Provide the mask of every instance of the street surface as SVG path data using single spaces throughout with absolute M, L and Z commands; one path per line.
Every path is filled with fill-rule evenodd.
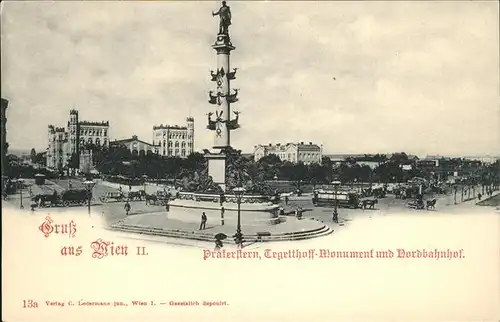
M 408 200 L 397 199 L 390 194 L 385 198 L 378 199 L 375 209 L 360 209 L 338 208 L 338 225 L 332 221 L 334 207 L 315 207 L 312 203 L 312 196 L 308 195 L 290 197 L 287 205 L 282 202 L 283 207 L 291 212 L 299 205 L 303 210 L 303 219 L 313 218 L 327 224 L 333 228 L 340 226 L 347 226 L 350 221 L 357 219 L 369 219 L 376 216 L 383 216 L 397 214 L 409 214 L 426 216 L 443 212 L 466 212 L 476 203 L 477 199 L 461 202 L 461 195 L 457 195 L 457 205 L 454 204 L 455 195 L 434 195 L 437 200 L 436 210 L 414 210 L 407 207 Z M 91 214 L 100 214 L 108 226 L 126 218 L 124 206 L 126 202 L 111 202 L 103 203 L 98 199 L 108 192 L 118 192 L 121 185 L 104 182 L 97 182 L 93 189 L 93 200 L 91 206 Z M 204 211 L 208 218 L 207 228 L 221 228 L 221 211 L 171 207 L 169 220 L 167 226 L 172 226 L 173 229 L 181 227 L 188 229 L 194 229 L 200 225 L 198 221 Z M 129 216 L 152 213 L 162 213 L 166 215 L 165 207 L 158 205 L 148 205 L 144 201 L 130 201 L 131 208 Z M 75 206 L 68 209 L 60 207 L 36 209 L 35 213 L 58 212 L 63 212 L 73 208 L 86 209 L 86 206 Z M 20 195 L 9 196 L 7 203 L 15 208 L 20 206 Z M 23 192 L 23 204 L 25 211 L 30 209 L 29 188 Z M 242 213 L 242 226 L 256 225 L 253 221 L 248 219 L 252 214 Z M 225 225 L 235 225 L 235 214 L 226 212 Z M 69 188 L 70 180 L 66 179 L 53 180 L 53 182 L 65 189 Z M 71 179 L 71 187 L 78 189 L 84 189 L 82 181 Z M 148 193 L 153 193 L 157 190 L 163 190 L 163 186 L 147 185 L 146 189 Z M 132 191 L 144 189 L 144 185 L 137 187 L 132 187 Z M 130 187 L 122 185 L 122 191 L 127 193 Z M 467 194 L 463 199 L 473 196 Z

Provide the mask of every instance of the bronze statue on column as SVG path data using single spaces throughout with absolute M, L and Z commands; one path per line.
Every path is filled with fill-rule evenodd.
M 216 12 L 212 12 L 213 17 L 214 16 L 219 15 L 220 19 L 219 28 L 219 34 L 220 34 L 228 35 L 228 29 L 231 24 L 231 14 L 230 7 L 226 5 L 226 1 L 222 1 L 222 5 L 220 9 Z

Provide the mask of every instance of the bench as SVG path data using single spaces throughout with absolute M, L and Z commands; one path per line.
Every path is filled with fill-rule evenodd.
M 271 233 L 269 232 L 258 232 L 256 233 L 257 237 L 257 241 L 259 242 L 262 242 L 262 237 L 270 237 L 271 235 Z

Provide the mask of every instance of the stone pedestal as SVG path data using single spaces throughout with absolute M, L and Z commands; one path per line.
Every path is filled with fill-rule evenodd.
M 204 156 L 208 162 L 208 174 L 212 179 L 214 183 L 220 186 L 223 191 L 226 191 L 225 176 L 226 178 L 226 160 L 227 156 L 224 152 L 214 153 L 206 152 Z

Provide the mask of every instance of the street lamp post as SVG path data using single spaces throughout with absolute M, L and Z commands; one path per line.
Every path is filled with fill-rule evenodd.
M 242 249 L 243 237 L 241 230 L 241 200 L 243 193 L 244 195 L 245 189 L 242 187 L 238 187 L 234 189 L 233 190 L 233 191 L 237 199 L 238 210 L 237 225 L 237 230 L 235 236 L 235 241 L 238 246 Z
M 334 188 L 335 198 L 334 207 L 333 218 L 332 218 L 334 222 L 338 223 L 338 186 L 339 186 L 341 182 L 339 181 L 333 181 L 332 184 L 334 185 L 335 189 Z
M 18 185 L 20 188 L 20 209 L 24 209 L 23 202 L 22 192 L 23 188 L 23 180 L 21 179 L 18 180 Z
M 86 180 L 88 181 L 84 181 L 83 183 L 86 188 L 87 192 L 88 204 L 88 211 L 89 217 L 91 214 L 91 206 L 92 190 L 95 184 L 95 182 L 90 180 Z

